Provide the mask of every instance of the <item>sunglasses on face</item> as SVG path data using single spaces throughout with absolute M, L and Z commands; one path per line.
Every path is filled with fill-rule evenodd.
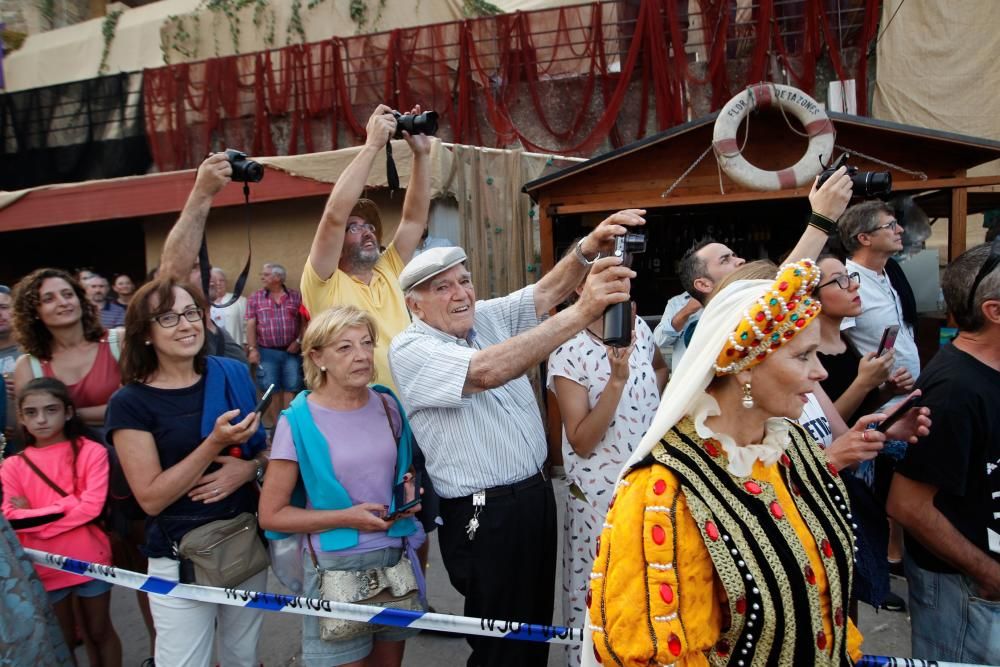
M 976 276 L 968 296 L 967 305 L 967 310 L 972 311 L 975 299 L 975 295 L 978 288 L 982 282 L 1000 263 L 1000 235 L 992 241 L 990 248 L 990 253 L 986 261 L 982 266 Z
M 182 313 L 178 313 L 171 311 L 153 317 L 152 320 L 164 328 L 173 328 L 178 326 L 182 317 L 187 321 L 192 323 L 202 321 L 203 317 L 203 309 L 196 307 L 187 309 Z
M 845 290 L 849 289 L 851 283 L 860 283 L 860 276 L 859 272 L 854 272 L 849 274 L 841 274 L 827 282 L 819 285 L 815 291 L 817 292 L 824 287 L 836 283 L 841 289 Z

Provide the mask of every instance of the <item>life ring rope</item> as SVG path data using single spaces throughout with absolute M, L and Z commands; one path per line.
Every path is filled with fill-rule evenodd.
M 808 185 L 831 159 L 835 140 L 835 128 L 821 105 L 802 91 L 782 84 L 759 83 L 750 86 L 730 100 L 723 108 L 716 119 L 713 135 L 713 146 L 720 169 L 738 184 L 753 190 L 775 191 Z M 777 106 L 794 132 L 809 138 L 809 145 L 804 156 L 794 166 L 776 171 L 763 170 L 753 165 L 742 156 L 742 148 L 737 139 L 739 127 L 752 111 L 772 106 Z M 803 126 L 805 133 L 799 132 L 788 121 L 788 113 L 796 117 Z

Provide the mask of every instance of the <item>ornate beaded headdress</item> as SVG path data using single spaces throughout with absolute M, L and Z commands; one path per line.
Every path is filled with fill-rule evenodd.
M 715 365 L 715 375 L 734 374 L 760 363 L 773 351 L 789 340 L 818 314 L 821 308 L 820 302 L 811 295 L 820 280 L 821 272 L 812 260 L 801 260 L 781 267 L 774 282 L 767 292 L 747 308 L 735 331 L 729 334 L 726 344 L 718 356 Z

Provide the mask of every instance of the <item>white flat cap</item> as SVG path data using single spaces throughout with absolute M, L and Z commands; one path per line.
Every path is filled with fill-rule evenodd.
M 421 253 L 415 257 L 409 262 L 401 273 L 399 279 L 401 288 L 404 292 L 442 272 L 466 261 L 467 257 L 465 251 L 459 247 L 435 247 Z

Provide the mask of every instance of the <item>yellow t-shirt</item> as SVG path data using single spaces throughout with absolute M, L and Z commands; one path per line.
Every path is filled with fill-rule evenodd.
M 338 268 L 328 280 L 321 280 L 307 259 L 300 283 L 303 302 L 312 317 L 330 307 L 341 305 L 353 305 L 372 314 L 375 320 L 378 337 L 374 352 L 375 376 L 374 382 L 385 385 L 396 391 L 388 365 L 388 351 L 392 338 L 410 324 L 410 318 L 399 282 L 399 276 L 405 265 L 393 244 L 390 244 L 374 266 L 371 284 L 365 284 Z

